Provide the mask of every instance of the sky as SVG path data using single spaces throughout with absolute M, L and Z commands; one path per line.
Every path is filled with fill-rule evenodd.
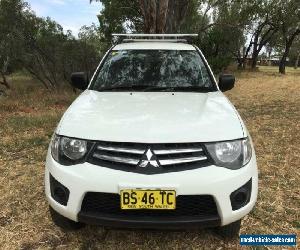
M 94 23 L 98 25 L 98 20 L 96 15 L 100 13 L 101 7 L 101 2 L 92 2 L 91 5 L 89 0 L 24 0 L 30 4 L 31 8 L 36 14 L 37 16 L 44 17 L 48 16 L 63 26 L 64 30 L 71 30 L 74 35 L 77 36 L 79 29 L 84 25 L 90 25 Z

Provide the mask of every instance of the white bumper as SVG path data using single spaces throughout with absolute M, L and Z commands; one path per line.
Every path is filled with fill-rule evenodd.
M 48 151 L 46 163 L 45 180 L 45 188 L 46 196 L 52 208 L 62 215 L 74 221 L 78 221 L 77 216 L 80 210 L 85 193 L 94 192 L 119 193 L 121 189 L 130 188 L 143 188 L 150 189 L 159 188 L 176 190 L 177 195 L 209 195 L 213 196 L 217 205 L 219 215 L 221 219 L 221 225 L 225 225 L 240 219 L 250 212 L 255 204 L 257 198 L 258 182 L 258 175 L 255 154 L 252 157 L 251 161 L 244 167 L 238 170 L 231 170 L 224 168 L 215 166 L 203 167 L 198 169 L 154 175 L 145 175 L 106 168 L 86 163 L 73 166 L 63 166 L 54 161 Z M 252 190 L 250 202 L 243 207 L 233 212 L 230 200 L 230 194 L 250 180 L 252 177 Z M 68 188 L 70 192 L 69 200 L 66 206 L 61 205 L 51 197 L 49 181 L 49 172 L 58 181 Z

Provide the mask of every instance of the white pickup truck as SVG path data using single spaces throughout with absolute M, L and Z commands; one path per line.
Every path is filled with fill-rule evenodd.
M 188 35 L 120 35 L 123 39 L 115 45 L 105 54 L 91 80 L 89 82 L 85 73 L 73 73 L 72 82 L 74 87 L 84 90 L 64 114 L 53 135 L 47 156 L 45 174 L 45 188 L 53 221 L 60 227 L 71 229 L 79 228 L 85 224 L 94 224 L 110 227 L 171 229 L 183 229 L 193 227 L 214 227 L 224 236 L 233 237 L 239 234 L 241 219 L 252 210 L 256 202 L 258 189 L 258 174 L 255 153 L 249 133 L 235 108 L 222 92 L 233 88 L 235 80 L 232 75 L 221 75 L 218 84 L 207 62 L 199 49 L 185 40 Z

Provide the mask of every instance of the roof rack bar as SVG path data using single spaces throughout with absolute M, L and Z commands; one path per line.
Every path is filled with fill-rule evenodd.
M 148 41 L 155 42 L 187 42 L 187 40 L 185 39 L 136 39 L 130 38 L 126 38 L 121 41 L 123 42 L 150 42 Z
M 197 37 L 199 35 L 197 34 L 135 34 L 131 33 L 127 34 L 114 33 L 112 34 L 114 42 L 114 43 L 131 42 L 180 42 L 191 43 L 193 37 Z
M 153 37 L 158 38 L 158 37 L 162 38 L 166 37 L 168 38 L 175 37 L 173 38 L 184 37 L 195 37 L 199 35 L 197 34 L 135 34 L 131 33 L 129 34 L 125 34 L 113 33 L 112 36 L 125 37 L 131 38 L 134 37 Z

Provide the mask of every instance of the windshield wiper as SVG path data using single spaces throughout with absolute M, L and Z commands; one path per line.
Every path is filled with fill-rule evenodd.
M 205 92 L 203 93 L 214 91 L 211 88 L 198 86 L 188 86 L 170 87 L 160 87 L 157 86 L 153 87 L 149 87 L 144 90 L 147 91 L 154 91 L 171 92 Z
M 115 86 L 105 87 L 97 89 L 97 91 L 126 91 L 130 90 L 128 91 L 137 90 L 143 90 L 148 88 L 150 86 L 146 85 L 122 85 L 124 86 L 120 85 L 122 86 Z

